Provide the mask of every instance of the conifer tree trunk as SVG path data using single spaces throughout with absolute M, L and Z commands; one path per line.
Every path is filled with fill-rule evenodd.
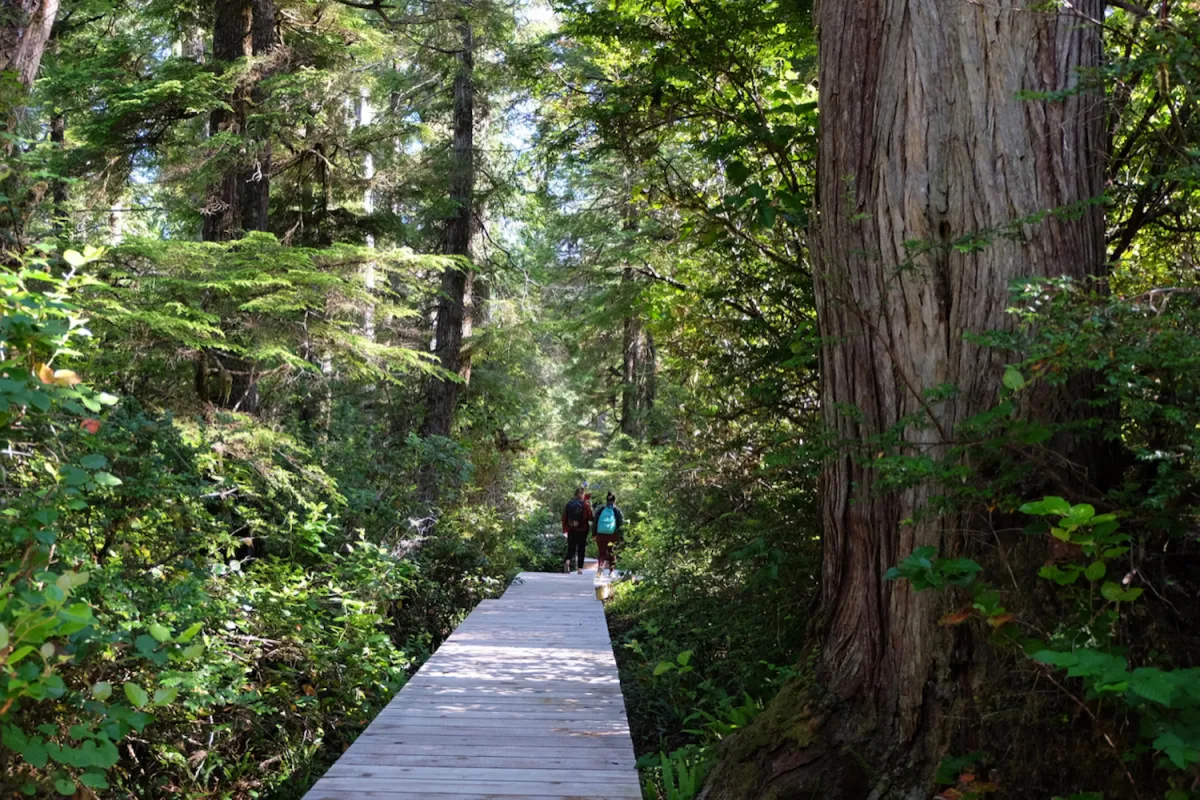
M 212 189 L 205 211 L 203 237 L 204 241 L 227 241 L 238 238 L 247 230 L 265 230 L 268 226 L 270 150 L 265 144 L 252 163 L 233 163 Z M 275 5 L 273 0 L 216 0 L 213 33 L 213 55 L 215 60 L 225 64 L 254 55 L 267 55 L 278 43 L 275 24 Z M 243 80 L 238 83 L 230 100 L 231 109 L 215 109 L 210 116 L 210 130 L 213 134 L 231 132 L 246 136 L 248 141 L 252 134 L 248 127 L 250 108 L 265 98 L 255 80 Z
M 202 236 L 204 241 L 228 241 L 240 237 L 244 194 L 241 168 L 229 168 L 212 189 L 206 206 Z M 220 64 L 226 64 L 251 55 L 253 11 L 249 0 L 216 0 L 214 6 L 213 57 Z M 210 118 L 210 131 L 213 136 L 225 132 L 241 133 L 245 131 L 249 99 L 249 86 L 239 83 L 230 99 L 230 109 L 219 108 L 212 111 Z
M 656 355 L 651 334 L 645 326 L 639 309 L 629 307 L 631 297 L 635 295 L 636 271 L 627 265 L 622 273 L 623 296 L 622 301 L 625 305 L 622 335 L 622 387 L 621 429 L 624 434 L 636 439 L 644 438 L 647 417 L 652 410 L 655 398 L 656 374 Z M 638 229 L 638 217 L 634 205 L 627 199 L 622 210 L 622 231 L 627 237 L 634 238 Z M 632 169 L 627 165 L 625 172 L 625 198 L 632 194 Z
M 59 0 L 2 0 L 0 7 L 0 73 L 11 72 L 15 74 L 20 85 L 26 88 L 31 87 L 35 79 L 58 12 Z
M 242 204 L 242 228 L 247 231 L 265 231 L 269 229 L 269 206 L 271 159 L 271 147 L 269 139 L 260 131 L 249 129 L 246 134 L 253 137 L 257 134 L 260 139 L 257 156 L 251 159 L 244 173 L 244 196 Z M 279 43 L 276 25 L 276 9 L 274 0 L 252 0 L 251 51 L 254 56 L 269 56 Z M 261 74 L 259 80 L 254 81 L 250 93 L 250 101 L 254 107 L 262 107 L 267 99 L 266 92 L 261 88 Z
M 447 225 L 445 251 L 448 255 L 459 256 L 461 263 L 443 272 L 435 325 L 435 352 L 442 368 L 468 382 L 470 375 L 470 357 L 463 345 L 472 336 L 474 271 L 470 264 L 475 228 L 474 188 L 475 181 L 474 142 L 474 37 L 472 25 L 464 10 L 459 13 L 461 44 L 456 56 L 457 66 L 453 89 L 453 133 L 450 196 L 455 210 Z M 423 429 L 425 435 L 446 436 L 450 434 L 462 384 L 451 380 L 433 379 L 429 386 L 426 417 Z
M 638 309 L 626 310 L 623 320 L 622 379 L 622 407 L 621 426 L 622 432 L 631 437 L 640 439 L 646 435 L 646 420 L 654 406 L 656 379 L 656 356 L 652 335 L 646 327 Z M 635 279 L 633 269 L 625 268 L 622 281 L 632 283 Z
M 250 148 L 254 135 L 263 133 L 249 129 L 250 109 L 266 99 L 256 79 L 238 80 L 230 101 L 231 109 L 216 109 L 210 115 L 210 135 L 228 132 L 245 137 L 241 150 L 258 149 L 259 155 L 251 164 L 236 158 L 212 188 L 204 212 L 202 235 L 204 241 L 224 242 L 240 238 L 247 230 L 266 230 L 268 226 L 270 151 L 268 142 L 257 148 Z M 277 44 L 275 0 L 216 0 L 214 5 L 213 56 L 218 63 L 227 64 L 252 55 L 267 55 Z M 195 382 L 200 398 L 253 414 L 258 409 L 257 368 L 253 362 L 231 356 L 216 361 L 200 353 L 197 358 Z
M 1083 203 L 1102 194 L 1105 156 L 1101 96 L 1085 91 L 1054 102 L 1019 98 L 1021 92 L 1056 92 L 1078 85 L 1078 70 L 1099 65 L 1102 0 L 1087 0 L 1049 10 L 1016 0 L 981 3 L 917 0 L 903 3 L 819 3 L 820 139 L 818 162 L 818 212 L 814 236 L 824 418 L 840 441 L 864 442 L 914 415 L 925 422 L 903 430 L 909 454 L 943 455 L 959 424 L 997 401 L 1006 354 L 967 341 L 963 335 L 1010 327 L 1008 286 L 1020 276 L 1087 276 L 1104 270 L 1104 227 L 1100 206 L 1087 204 L 1075 214 L 1016 224 L 1037 212 Z M 820 644 L 816 691 L 785 690 L 748 733 L 731 743 L 705 794 L 710 798 L 790 797 L 879 798 L 929 796 L 931 773 L 947 750 L 970 752 L 978 716 L 972 713 L 973 694 L 985 688 L 969 627 L 938 628 L 950 598 L 884 579 L 886 570 L 919 546 L 935 546 L 946 556 L 968 554 L 964 519 L 954 515 L 921 517 L 934 487 L 879 492 L 874 471 L 845 451 L 828 459 L 822 475 L 823 553 L 821 609 L 814 632 Z M 987 231 L 990 244 L 970 253 L 947 246 L 956 237 Z M 1044 416 L 1062 413 L 1068 398 L 1047 395 L 1038 399 Z M 923 394 L 948 383 L 960 389 L 950 400 L 930 401 Z M 784 729 L 789 733 L 772 741 L 761 732 Z M 912 241 L 935 246 L 914 251 Z

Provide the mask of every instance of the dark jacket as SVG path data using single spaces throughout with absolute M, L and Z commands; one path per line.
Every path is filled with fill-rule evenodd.
M 586 534 L 590 528 L 593 517 L 593 510 L 591 504 L 586 500 L 582 500 L 583 508 L 583 518 L 584 526 L 581 530 Z M 573 498 L 564 508 L 561 519 L 562 529 L 563 533 L 570 533 L 572 529 L 568 526 L 567 511 L 567 507 L 576 500 Z

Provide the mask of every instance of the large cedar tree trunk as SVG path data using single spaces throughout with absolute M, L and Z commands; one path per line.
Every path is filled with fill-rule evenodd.
M 474 38 L 472 25 L 464 12 L 459 21 L 461 44 L 457 54 L 457 68 L 453 88 L 453 132 L 450 195 L 454 210 L 447 224 L 445 253 L 460 257 L 460 263 L 443 271 L 435 328 L 435 350 L 440 366 L 447 371 L 460 377 L 464 383 L 434 378 L 429 385 L 426 417 L 423 429 L 425 435 L 449 436 L 461 388 L 470 376 L 470 355 L 463 348 L 472 331 L 474 272 L 470 264 L 475 227 L 474 191 L 475 175 L 474 148 Z
M 59 5 L 58 0 L 0 0 L 0 133 L 17 131 L 25 112 L 24 102 L 27 90 L 33 85 L 55 21 Z M 0 210 L 6 223 L 0 226 L 0 251 L 20 252 L 25 248 L 24 227 L 31 203 L 17 162 L 12 171 L 5 170 L 0 180 Z M 13 154 L 16 139 L 6 136 L 0 139 L 0 160 Z M 3 88 L 13 77 L 21 89 L 15 92 Z
M 1085 91 L 1057 102 L 1021 99 L 1022 92 L 1054 92 L 1079 84 L 1079 71 L 1100 63 L 1100 1 L 1086 0 L 1052 10 L 1019 0 L 973 3 L 956 0 L 866 0 L 818 3 L 820 116 L 817 217 L 813 240 L 822 354 L 822 400 L 826 422 L 843 442 L 863 442 L 915 414 L 926 422 L 904 430 L 909 452 L 940 456 L 960 423 L 996 402 L 1006 354 L 972 344 L 963 334 L 1010 327 L 1008 286 L 1018 276 L 1099 275 L 1105 265 L 1101 208 L 1012 227 L 1015 221 L 1038 212 L 1082 203 L 1103 193 L 1104 157 L 1101 97 Z M 814 633 L 820 643 L 816 690 L 785 690 L 757 723 L 729 747 L 705 794 L 709 798 L 792 797 L 928 797 L 932 771 L 948 748 L 971 742 L 972 692 L 979 687 L 969 627 L 938 628 L 948 598 L 884 579 L 885 572 L 916 547 L 935 546 L 946 556 L 968 552 L 962 517 L 921 515 L 933 487 L 887 493 L 875 491 L 876 474 L 845 450 L 827 461 L 822 475 L 823 547 L 821 606 Z M 946 245 L 955 237 L 1004 227 L 982 250 L 964 253 Z M 945 384 L 957 385 L 959 393 L 948 401 L 925 401 L 922 393 Z M 1067 405 L 1042 397 L 1046 410 Z M 857 419 L 840 411 L 849 405 L 862 413 Z M 935 245 L 927 253 L 910 242 Z
M 4 0 L 0 6 L 0 73 L 14 71 L 20 84 L 26 88 L 32 86 L 37 74 L 45 48 L 50 37 L 59 6 L 58 0 Z

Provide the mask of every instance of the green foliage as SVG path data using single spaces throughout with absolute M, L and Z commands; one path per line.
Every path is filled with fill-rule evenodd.
M 1200 761 L 1200 668 L 1169 669 L 1148 665 L 1131 669 L 1125 649 L 1117 644 L 1117 631 L 1123 604 L 1134 603 L 1144 594 L 1142 588 L 1126 586 L 1132 575 L 1120 583 L 1111 580 L 1100 583 L 1111 567 L 1128 552 L 1129 536 L 1118 532 L 1117 514 L 1097 514 L 1089 503 L 1072 504 L 1055 495 L 1022 505 L 1021 512 L 1050 520 L 1048 524 L 1027 529 L 1027 533 L 1051 537 L 1072 546 L 1091 563 L 1087 566 L 1069 562 L 1061 567 L 1052 563 L 1041 568 L 1039 576 L 1078 593 L 1078 600 L 1087 612 L 1074 621 L 1063 617 L 1049 642 L 1024 636 L 1013 616 L 995 605 L 1000 593 L 990 584 L 975 580 L 982 567 L 971 559 L 937 559 L 935 548 L 919 548 L 888 573 L 889 579 L 908 579 L 916 591 L 972 586 L 976 600 L 966 611 L 944 616 L 943 624 L 959 626 L 977 614 L 996 630 L 993 642 L 1015 648 L 1033 663 L 1066 671 L 1066 677 L 1079 679 L 1086 693 L 1080 702 L 1109 700 L 1116 705 L 1110 713 L 1136 718 L 1140 742 L 1117 756 L 1130 761 L 1150 752 L 1160 754 L 1159 767 L 1190 772 Z M 944 761 L 936 779 L 943 784 L 956 783 L 956 774 L 969 764 L 960 758 Z M 1088 585 L 1082 589 L 1075 585 L 1082 575 Z M 968 757 L 978 761 L 980 753 Z
M 705 777 L 711 765 L 711 760 L 700 748 L 688 747 L 668 753 L 652 754 L 639 760 L 638 764 L 643 770 L 643 796 L 652 800 L 691 800 L 699 795 Z
M 889 569 L 885 576 L 889 580 L 897 580 L 903 578 L 911 582 L 915 590 L 934 589 L 944 589 L 950 586 L 964 587 L 970 585 L 982 567 L 971 559 L 951 559 L 937 558 L 937 547 L 921 547 L 916 549 L 897 566 Z

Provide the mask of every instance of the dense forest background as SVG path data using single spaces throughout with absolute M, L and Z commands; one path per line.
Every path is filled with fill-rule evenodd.
M 1200 9 L 1193 2 L 913 0 L 889 5 L 778 0 L 423 0 L 5 0 L 0 11 L 0 733 L 0 782 L 7 796 L 299 798 L 479 599 L 497 595 L 518 570 L 562 568 L 558 511 L 577 483 L 615 492 L 631 524 L 619 560 L 638 580 L 621 582 L 607 609 L 647 798 L 1200 798 L 1200 546 L 1200 280 Z

